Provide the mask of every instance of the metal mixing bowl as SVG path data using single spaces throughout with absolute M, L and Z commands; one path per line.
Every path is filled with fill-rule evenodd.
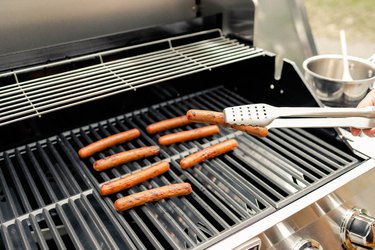
M 350 71 L 353 81 L 346 81 L 342 80 L 343 72 L 343 60 L 342 55 L 331 55 L 321 55 L 310 57 L 303 62 L 303 67 L 305 71 L 305 78 L 310 85 L 314 93 L 326 106 L 345 107 L 355 107 L 358 103 L 366 94 L 375 81 L 375 64 L 373 64 L 367 60 L 358 57 L 348 56 L 349 65 Z

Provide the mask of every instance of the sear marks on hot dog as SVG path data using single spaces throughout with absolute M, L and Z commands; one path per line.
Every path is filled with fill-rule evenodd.
M 102 196 L 108 195 L 122 191 L 122 190 L 130 188 L 152 178 L 153 178 L 162 174 L 169 170 L 170 164 L 166 161 L 161 161 L 150 166 L 142 169 L 133 173 L 123 176 L 118 179 L 112 180 L 101 185 L 100 192 Z
M 234 149 L 234 148 L 238 146 L 238 142 L 234 139 L 230 139 L 217 144 L 211 146 L 199 151 L 192 154 L 182 159 L 181 158 L 180 164 L 181 168 L 186 169 L 187 169 L 199 163 L 230 151 Z
M 188 110 L 186 114 L 187 119 L 194 122 L 200 122 L 214 124 L 220 125 L 224 125 L 225 124 L 224 119 L 224 115 L 222 112 L 218 112 L 207 110 L 202 110 L 190 109 L 192 110 Z
M 119 153 L 112 155 L 96 161 L 95 163 L 94 161 L 93 168 L 97 171 L 101 171 L 117 166 L 121 164 L 140 159 L 159 154 L 160 150 L 161 149 L 157 146 L 147 146 L 139 148 L 138 148 Z
M 185 115 L 181 116 L 168 119 L 151 124 L 146 127 L 146 131 L 150 134 L 154 134 L 158 132 L 164 131 L 170 129 L 179 127 L 192 123 L 192 121 L 189 121 Z
M 115 134 L 99 140 L 88 145 L 82 148 L 78 151 L 79 156 L 82 158 L 86 158 L 109 147 L 113 146 L 117 144 L 132 140 L 140 136 L 141 132 L 137 129 L 135 128 L 119 133 Z
M 162 136 L 158 139 L 159 144 L 164 145 L 170 145 L 176 143 L 192 140 L 213 135 L 219 133 L 219 127 L 216 125 L 211 125 L 209 126 L 205 126 L 200 128 L 189 130 L 173 133 Z
M 234 125 L 226 123 L 225 124 L 224 115 L 222 112 L 218 112 L 207 110 L 197 110 L 193 109 L 188 111 L 187 111 L 186 115 L 188 120 L 192 121 L 193 122 L 199 122 L 213 124 L 220 125 L 224 127 L 242 131 L 248 133 L 248 134 L 260 137 L 266 137 L 268 134 L 268 129 L 264 127 L 251 126 L 247 125 Z
M 180 183 L 176 184 L 172 184 L 152 189 L 132 194 L 118 199 L 114 202 L 114 206 L 117 211 L 121 212 L 131 208 L 145 204 L 145 203 L 157 201 L 168 198 L 185 195 L 192 193 L 192 186 L 188 183 Z

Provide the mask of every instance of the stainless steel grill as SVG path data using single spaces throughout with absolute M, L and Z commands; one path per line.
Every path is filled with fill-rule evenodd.
M 358 158 L 329 144 L 311 131 L 299 129 L 272 129 L 268 138 L 256 138 L 237 131 L 222 128 L 220 134 L 199 140 L 163 147 L 160 155 L 120 166 L 104 172 L 95 172 L 91 166 L 94 161 L 105 156 L 137 147 L 157 144 L 157 138 L 164 133 L 150 136 L 145 132 L 139 138 L 112 148 L 82 161 L 77 154 L 79 148 L 91 142 L 115 133 L 135 127 L 144 131 L 145 125 L 164 119 L 184 114 L 190 108 L 221 110 L 228 106 L 250 103 L 251 102 L 222 86 L 219 86 L 155 105 L 59 134 L 55 136 L 0 153 L 0 248 L 42 249 L 47 248 L 92 248 L 117 249 L 132 248 L 147 249 L 176 248 L 204 248 L 260 219 L 353 168 L 360 162 Z M 191 182 L 194 192 L 186 197 L 173 198 L 135 208 L 121 213 L 116 212 L 113 207 L 114 200 L 122 196 L 150 188 L 183 181 Z M 162 159 L 169 160 L 172 166 L 170 171 L 143 184 L 109 197 L 101 197 L 98 192 L 99 184 L 151 164 Z M 207 161 L 186 171 L 179 167 L 179 159 L 211 144 L 233 137 L 238 139 L 239 147 L 232 152 Z M 173 131 L 193 128 L 202 125 L 193 124 Z
M 262 53 L 262 49 L 256 49 L 240 43 L 236 40 L 225 37 L 220 30 L 211 30 L 147 43 L 93 54 L 36 67 L 28 68 L 5 73 L 0 75 L 0 79 L 14 82 L 0 88 L 0 126 L 72 106 L 106 97 L 160 82 L 203 71 L 250 58 Z M 21 80 L 23 74 L 58 66 L 82 62 L 82 61 L 93 60 L 92 65 L 48 76 L 26 80 Z M 134 53 L 135 55 L 129 57 L 113 59 L 113 55 L 118 55 L 122 53 Z M 148 53 L 137 54 L 138 50 L 148 50 Z M 185 39 L 197 39 L 194 42 L 185 43 Z
M 223 128 L 214 136 L 162 147 L 159 155 L 122 165 L 97 173 L 92 166 L 95 161 L 106 156 L 144 146 L 158 145 L 158 138 L 167 133 L 196 128 L 204 124 L 193 124 L 152 135 L 145 132 L 146 125 L 165 119 L 182 115 L 189 109 L 203 109 L 221 111 L 226 107 L 252 103 L 267 103 L 275 106 L 318 107 L 320 103 L 300 74 L 302 60 L 316 53 L 302 1 L 249 1 L 243 0 L 227 1 L 209 0 L 193 1 L 155 0 L 150 2 L 109 0 L 102 4 L 83 0 L 78 6 L 75 1 L 58 0 L 51 4 L 35 0 L 30 3 L 23 1 L 0 1 L 4 15 L 0 15 L 0 34 L 4 41 L 0 54 L 0 249 L 253 249 L 286 249 L 300 250 L 307 246 L 321 246 L 325 249 L 341 249 L 342 245 L 374 246 L 373 237 L 375 219 L 363 209 L 375 212 L 375 204 L 370 198 L 373 192 L 372 184 L 375 174 L 371 150 L 358 146 L 361 142 L 349 137 L 346 129 L 270 129 L 268 137 L 260 138 L 237 131 Z M 112 203 L 118 198 L 150 188 L 187 181 L 193 188 L 193 194 L 153 202 L 118 213 Z M 98 191 L 101 184 L 148 166 L 162 160 L 170 162 L 171 168 L 166 173 L 120 193 L 102 197 Z M 235 150 L 204 162 L 187 170 L 182 170 L 179 164 L 181 158 L 203 148 L 234 137 L 240 144 Z M 131 141 L 117 145 L 85 159 L 79 158 L 77 152 L 81 147 L 99 139 L 135 127 L 142 131 L 141 136 Z

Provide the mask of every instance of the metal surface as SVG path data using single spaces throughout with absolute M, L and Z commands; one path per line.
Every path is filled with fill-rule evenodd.
M 302 117 L 332 118 L 337 117 L 345 118 L 346 117 L 362 117 L 375 118 L 375 108 L 371 107 L 357 108 L 333 108 L 325 107 L 327 108 L 299 107 L 277 107 L 267 104 L 259 103 L 257 104 L 244 105 L 232 107 L 228 107 L 223 110 L 225 122 L 231 124 L 241 125 L 266 126 L 270 124 L 275 120 L 279 120 L 279 118 Z M 308 124 L 304 125 L 308 127 Z
M 341 241 L 344 242 L 346 248 L 365 247 L 371 248 L 375 247 L 374 228 L 375 230 L 375 218 L 368 215 L 368 213 L 365 209 L 353 208 L 350 210 L 348 210 L 344 217 L 340 226 L 340 233 Z
M 0 171 L 2 198 L 0 204 L 1 236 L 3 240 L 0 247 L 15 248 L 28 245 L 32 249 L 45 245 L 63 247 L 96 247 L 102 245 L 106 248 L 158 248 L 169 246 L 175 248 L 205 248 L 237 231 L 258 221 L 353 168 L 360 160 L 330 145 L 307 131 L 286 129 L 272 131 L 267 139 L 255 138 L 233 130 L 224 129 L 218 134 L 210 138 L 163 147 L 159 156 L 131 163 L 98 173 L 91 167 L 94 161 L 105 156 L 129 149 L 147 145 L 155 145 L 160 134 L 151 136 L 144 132 L 139 139 L 113 147 L 85 160 L 81 160 L 76 153 L 82 146 L 106 136 L 134 127 L 144 130 L 145 126 L 153 122 L 182 114 L 191 108 L 221 110 L 228 105 L 240 105 L 249 101 L 222 87 L 218 87 L 139 110 L 57 135 L 50 138 L 1 153 Z M 154 187 L 188 180 L 195 190 L 191 196 L 170 199 L 136 208 L 119 214 L 113 208 L 114 200 L 124 195 Z M 172 163 L 171 171 L 143 184 L 110 197 L 100 197 L 98 193 L 99 184 L 151 164 L 164 158 Z M 179 159 L 199 149 L 235 136 L 241 145 L 232 152 L 205 162 L 187 171 L 183 171 L 178 164 Z M 191 128 L 200 125 L 189 125 L 185 128 Z
M 280 119 L 276 119 L 266 127 L 269 129 L 274 128 L 333 128 L 348 128 L 352 127 L 363 128 L 363 129 L 367 128 L 371 128 L 375 127 L 375 119 L 359 117 L 346 117 L 344 118 L 300 118 Z
M 343 59 L 343 74 L 342 79 L 345 81 L 353 81 L 353 78 L 351 77 L 349 65 L 347 52 L 346 37 L 345 32 L 344 30 L 340 30 L 340 36 L 341 48 Z
M 302 240 L 313 239 L 320 243 L 323 249 L 342 249 L 342 243 L 340 237 L 340 226 L 344 218 L 346 213 L 356 206 L 366 207 L 370 214 L 374 214 L 375 208 L 375 203 L 368 197 L 372 197 L 373 189 L 372 182 L 375 177 L 375 160 L 371 159 L 363 164 L 349 171 L 341 176 L 318 189 L 273 213 L 262 220 L 254 223 L 251 227 L 246 228 L 237 233 L 214 245 L 210 249 L 229 249 L 233 248 L 234 242 L 244 242 L 248 239 L 254 237 L 260 237 L 262 244 L 262 249 L 273 250 L 291 250 L 295 244 Z
M 221 111 L 224 107 L 269 101 L 278 107 L 292 99 L 294 105 L 314 106 L 320 101 L 312 95 L 295 66 L 300 67 L 302 59 L 316 53 L 302 1 L 252 1 L 238 0 L 227 2 L 213 0 L 181 2 L 162 0 L 146 4 L 132 1 L 83 2 L 79 4 L 70 0 L 51 3 L 41 0 L 30 3 L 17 0 L 0 2 L 0 31 L 4 42 L 0 52 L 1 71 L 0 94 L 0 125 L 7 132 L 2 139 L 7 144 L 15 130 L 20 139 L 26 134 L 28 139 L 0 153 L 0 249 L 224 249 L 256 247 L 261 243 L 262 247 L 293 247 L 321 245 L 333 249 L 340 244 L 336 233 L 344 213 L 352 207 L 344 203 L 345 197 L 366 189 L 355 183 L 338 198 L 334 195 L 328 195 L 360 175 L 369 172 L 375 165 L 374 161 L 361 154 L 355 155 L 337 138 L 334 130 L 272 129 L 267 138 L 258 138 L 236 131 L 222 128 L 220 133 L 211 137 L 162 147 L 160 155 L 125 164 L 103 172 L 94 171 L 92 163 L 106 156 L 143 146 L 156 145 L 159 137 L 171 131 L 149 136 L 145 131 L 146 124 L 181 115 L 191 108 Z M 148 189 L 178 182 L 191 182 L 193 194 L 150 203 L 121 213 L 115 211 L 113 203 L 117 198 Z M 98 192 L 100 184 L 138 170 L 163 159 L 171 162 L 171 169 L 162 175 L 114 195 L 102 198 Z M 240 145 L 233 151 L 202 163 L 186 171 L 180 168 L 179 160 L 190 153 L 230 138 L 236 138 Z M 135 140 L 117 145 L 86 159 L 80 159 L 76 152 L 83 146 L 107 136 L 134 127 L 139 128 L 143 133 Z M 118 107 L 104 105 L 102 110 L 97 108 L 110 98 Z M 172 132 L 199 127 L 201 124 L 189 124 Z M 87 122 L 82 115 L 90 109 L 94 110 Z M 321 235 L 321 228 L 333 227 L 329 234 Z M 56 126 L 64 119 L 72 125 Z M 276 53 L 275 71 L 273 65 L 274 55 L 262 49 Z M 214 28 L 221 28 L 195 34 L 191 33 Z M 371 197 L 372 188 L 366 190 L 367 197 Z M 150 90 L 149 95 L 142 96 L 144 90 Z M 77 109 L 81 116 L 72 116 Z M 318 200 L 314 208 L 308 206 Z M 55 125 L 54 130 L 46 129 Z M 104 109 L 114 109 L 108 113 Z
M 254 1 L 242 0 L 233 0 L 229 1 L 215 0 L 203 0 L 197 5 L 198 11 L 202 16 L 206 16 L 218 13 L 222 14 L 222 28 L 224 33 L 229 34 L 246 41 L 252 44 L 254 37 L 254 15 L 255 10 Z
M 260 55 L 263 51 L 259 49 L 255 49 L 240 43 L 233 39 L 228 39 L 218 30 L 206 31 L 124 48 L 113 50 L 81 57 L 56 63 L 18 70 L 0 75 L 0 80 L 7 81 L 11 78 L 14 83 L 0 87 L 0 126 L 32 117 L 39 116 L 54 111 L 128 91 L 187 75 L 207 70 Z M 95 59 L 96 63 L 94 65 L 35 79 L 20 81 L 18 76 L 23 73 L 36 71 L 45 68 L 72 63 L 77 63 L 89 59 Z M 113 55 L 140 49 L 152 49 L 152 52 L 137 55 L 114 60 L 106 60 Z M 184 39 L 195 39 L 196 42 L 180 45 Z
M 367 94 L 369 89 L 375 81 L 375 65 L 367 60 L 351 56 L 348 56 L 350 71 L 353 81 L 347 81 L 342 79 L 343 71 L 343 64 L 342 55 L 319 55 L 307 59 L 302 63 L 305 70 L 305 76 L 307 81 L 311 86 L 313 92 L 326 106 L 339 107 L 356 107 L 360 100 Z
M 52 2 L 41 0 L 35 0 L 31 2 L 19 0 L 6 0 L 0 2 L 0 36 L 2 37 L 0 51 L 0 56 L 54 45 L 59 45 L 74 41 L 81 41 L 89 38 L 98 37 L 130 30 L 135 30 L 140 28 L 160 25 L 179 21 L 195 17 L 197 13 L 194 11 L 195 1 L 158 0 L 150 2 L 142 2 L 131 0 L 125 2 L 117 0 L 110 0 L 105 2 L 96 0 L 92 1 L 80 1 L 80 4 L 72 0 L 59 0 Z M 59 55 L 54 54 L 50 57 L 58 57 Z
M 365 136 L 367 135 L 362 134 L 359 136 L 353 136 L 349 130 L 345 129 L 339 128 L 339 133 L 340 135 L 349 147 L 355 153 L 365 155 L 367 156 L 375 159 L 375 152 L 373 149 L 375 146 L 375 140 L 371 137 Z
M 323 249 L 320 244 L 320 243 L 312 239 L 305 239 L 301 240 L 296 242 L 298 243 L 294 246 L 293 250 L 323 250 Z
M 37 0 L 32 2 L 4 0 L 0 4 L 0 35 L 2 39 L 2 46 L 0 50 L 0 71 L 12 71 L 13 69 L 53 62 L 106 50 L 154 41 L 168 37 L 186 34 L 216 28 L 224 29 L 226 33 L 246 40 L 252 45 L 254 18 L 254 5 L 252 1 L 238 0 L 227 2 L 213 0 L 197 1 L 190 1 L 159 0 L 150 2 L 109 0 L 105 2 L 97 1 L 81 1 L 78 7 L 73 0 L 58 0 L 51 3 L 44 0 Z
M 286 58 L 296 63 L 297 67 L 303 72 L 302 64 L 305 59 L 317 54 L 317 50 L 314 41 L 308 20 L 303 0 L 284 0 L 280 1 L 266 0 L 254 0 L 256 6 L 255 10 L 254 31 L 254 45 L 276 54 L 275 67 L 275 76 L 278 80 L 282 72 L 283 63 L 283 59 Z
M 323 249 L 343 249 L 342 243 L 346 245 L 346 249 L 371 249 L 371 245 L 366 246 L 369 248 L 363 248 L 365 241 L 361 242 L 362 246 L 349 243 L 350 239 L 345 237 L 345 242 L 342 240 L 341 229 L 342 224 L 353 214 L 358 214 L 362 209 L 356 208 L 359 204 L 367 209 L 370 216 L 374 214 L 375 209 L 375 205 L 372 199 L 368 199 L 373 191 L 372 185 L 366 185 L 372 182 L 375 176 L 374 164 L 370 169 L 364 172 L 331 192 L 330 194 L 326 195 L 306 208 L 301 210 L 289 218 L 278 224 L 273 228 L 266 231 L 260 237 L 263 244 L 263 249 L 291 249 L 290 244 L 294 243 L 293 239 L 298 238 L 303 239 L 312 238 L 321 244 Z M 292 233 L 286 234 L 286 228 L 293 228 Z M 325 233 L 320 233 L 323 228 Z M 370 229 L 363 226 L 362 229 Z M 348 231 L 343 234 L 350 234 Z

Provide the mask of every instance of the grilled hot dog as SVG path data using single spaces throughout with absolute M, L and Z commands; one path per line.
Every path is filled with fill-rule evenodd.
M 110 181 L 101 185 L 100 190 L 101 195 L 109 195 L 134 186 L 143 182 L 159 175 L 169 170 L 170 164 L 166 161 L 162 161 L 145 168 L 144 168 L 136 172 L 127 175 L 118 179 Z
M 172 144 L 196 139 L 213 135 L 219 132 L 219 127 L 216 125 L 209 125 L 211 126 L 207 126 L 195 129 L 183 131 L 175 133 L 165 135 L 160 137 L 158 141 L 160 145 L 168 145 Z
M 266 137 L 268 134 L 268 129 L 264 127 L 251 126 L 245 125 L 232 125 L 224 122 L 224 115 L 222 112 L 218 112 L 206 110 L 189 110 L 186 114 L 188 120 L 192 121 L 193 122 L 201 122 L 205 123 L 221 125 L 221 126 L 238 130 L 245 132 L 251 135 L 262 137 Z
M 157 146 L 146 146 L 144 147 L 138 148 L 130 150 L 109 156 L 94 162 L 93 166 L 96 171 L 100 171 L 108 169 L 119 165 L 128 162 L 148 157 L 154 155 L 158 154 L 160 152 L 160 148 Z
M 150 134 L 154 134 L 165 130 L 179 127 L 192 123 L 192 121 L 189 121 L 185 115 L 181 116 L 165 120 L 157 122 L 153 124 L 151 124 L 146 127 L 146 131 Z
M 138 129 L 134 128 L 127 131 L 126 131 L 116 134 L 110 136 L 99 140 L 88 145 L 82 148 L 78 151 L 78 153 L 81 158 L 85 158 L 90 156 L 109 147 L 113 146 L 117 144 L 132 140 L 140 136 L 140 132 Z
M 133 194 L 117 199 L 114 204 L 116 210 L 120 212 L 131 208 L 145 204 L 145 203 L 157 201 L 167 198 L 184 195 L 189 195 L 192 191 L 192 186 L 188 183 L 180 183 L 176 184 L 172 184 L 152 189 Z
M 192 154 L 180 160 L 180 165 L 183 169 L 187 169 L 199 163 L 230 151 L 237 147 L 238 143 L 235 139 L 231 139 L 211 146 Z

